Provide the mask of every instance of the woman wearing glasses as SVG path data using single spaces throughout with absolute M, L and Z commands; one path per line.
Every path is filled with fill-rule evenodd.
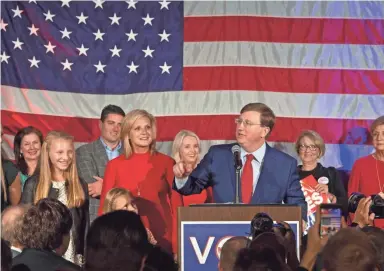
M 315 192 L 322 194 L 326 194 L 329 203 L 336 203 L 342 205 L 344 214 L 347 215 L 347 194 L 338 172 L 335 167 L 325 167 L 318 161 L 325 153 L 325 145 L 323 139 L 317 132 L 310 130 L 306 130 L 301 133 L 298 138 L 295 145 L 296 150 L 303 165 L 298 166 L 298 172 L 301 180 L 311 175 L 314 177 L 317 182 L 315 188 Z

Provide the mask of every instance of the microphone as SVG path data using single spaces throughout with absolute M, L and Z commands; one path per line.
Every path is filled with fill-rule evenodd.
M 239 145 L 234 145 L 231 149 L 231 150 L 233 154 L 234 162 L 234 166 L 236 170 L 236 177 L 235 196 L 235 203 L 238 204 L 240 203 L 240 192 L 239 185 L 241 177 L 240 175 L 240 171 L 242 167 L 242 163 L 240 155 L 240 152 L 241 150 Z
M 231 150 L 233 154 L 234 158 L 234 165 L 235 169 L 239 171 L 240 169 L 241 171 L 242 166 L 242 162 L 240 154 L 240 146 L 238 145 L 234 145 Z

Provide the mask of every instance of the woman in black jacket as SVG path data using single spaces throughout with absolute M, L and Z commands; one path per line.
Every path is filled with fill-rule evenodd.
M 332 167 L 325 167 L 317 161 L 325 154 L 325 145 L 323 140 L 317 132 L 309 130 L 306 130 L 301 133 L 296 143 L 296 150 L 303 164 L 298 167 L 298 173 L 301 180 L 311 175 L 314 177 L 317 182 L 315 189 L 319 194 L 326 194 L 328 201 L 322 203 L 336 203 L 342 206 L 344 215 L 347 215 L 348 201 L 346 190 L 336 168 Z
M 42 146 L 40 162 L 40 173 L 27 179 L 23 190 L 22 199 L 22 203 L 37 203 L 40 199 L 47 198 L 52 198 L 57 199 L 69 208 L 74 222 L 71 230 L 69 246 L 63 257 L 68 260 L 79 265 L 83 265 L 84 249 L 84 243 L 89 224 L 89 201 L 87 187 L 85 183 L 79 179 L 76 167 L 76 161 L 73 141 L 73 137 L 63 132 L 52 131 L 47 136 Z

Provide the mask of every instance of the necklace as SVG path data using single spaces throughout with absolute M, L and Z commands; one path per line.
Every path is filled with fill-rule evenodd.
M 376 161 L 376 168 L 377 176 L 379 184 L 379 191 L 382 192 L 384 191 L 384 184 L 382 187 L 380 178 L 379 174 L 378 165 L 378 160 L 373 154 L 373 156 Z

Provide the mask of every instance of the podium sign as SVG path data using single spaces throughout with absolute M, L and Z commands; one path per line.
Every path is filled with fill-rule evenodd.
M 250 229 L 250 221 L 188 221 L 181 223 L 181 230 L 180 234 L 181 238 L 181 253 L 180 257 L 181 271 L 194 271 L 192 270 L 206 271 L 217 270 L 221 249 L 225 242 L 232 237 L 237 236 L 242 236 L 249 237 Z M 288 221 L 296 237 L 299 230 L 299 221 Z M 297 237 L 297 251 L 299 254 L 299 241 Z

